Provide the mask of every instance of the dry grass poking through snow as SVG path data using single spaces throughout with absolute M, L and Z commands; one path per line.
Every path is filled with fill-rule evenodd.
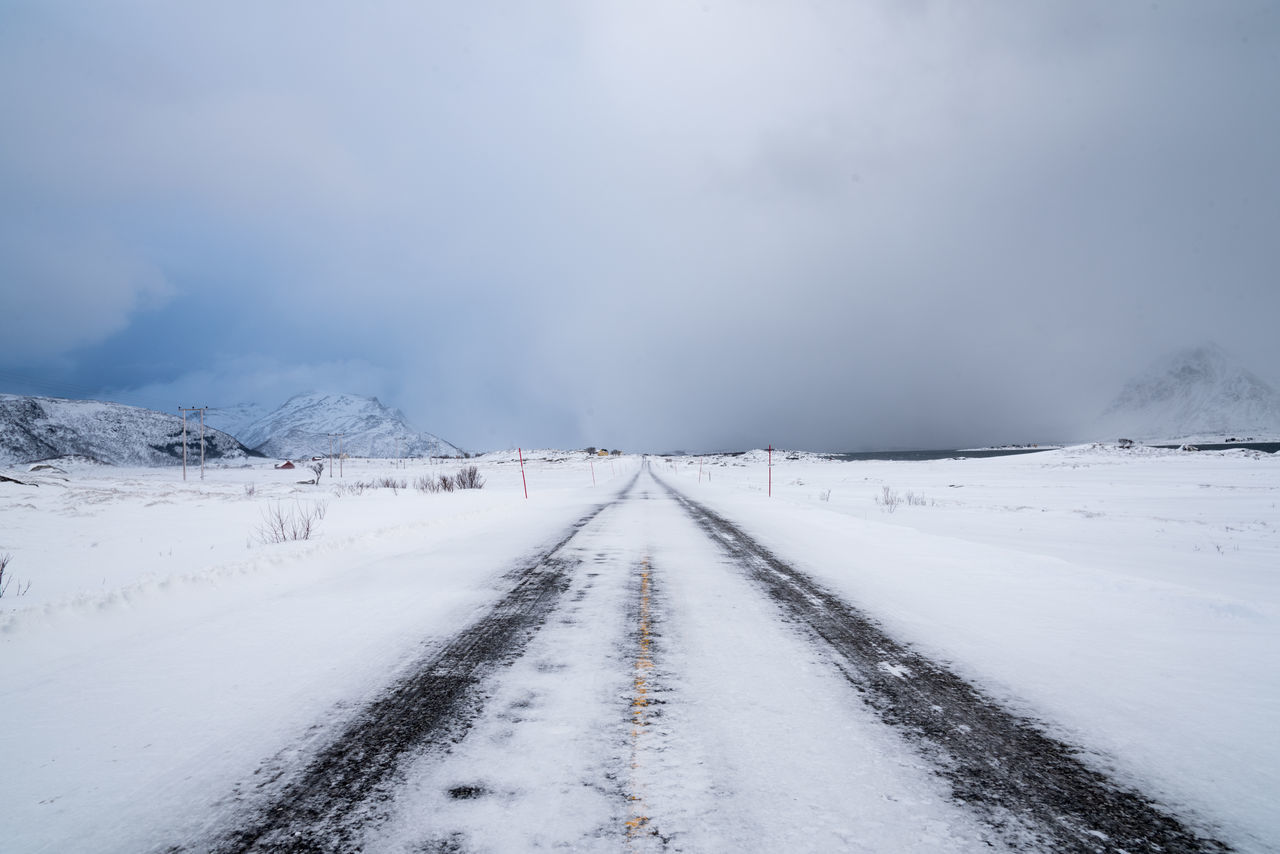
M 284 502 L 277 502 L 263 511 L 263 521 L 258 530 L 259 540 L 265 544 L 277 543 L 310 539 L 319 521 L 323 520 L 327 506 L 325 502 L 317 502 L 306 504 L 295 502 L 293 507 L 287 508 Z
M 11 573 L 7 573 L 8 566 L 12 558 L 12 554 L 5 554 L 0 557 L 0 597 L 2 597 L 8 592 L 14 581 L 14 577 Z M 20 583 L 14 588 L 13 595 L 18 596 L 24 595 L 30 589 L 31 583 L 29 579 L 25 585 Z

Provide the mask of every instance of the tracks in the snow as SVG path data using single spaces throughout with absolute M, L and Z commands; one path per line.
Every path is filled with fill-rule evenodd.
M 771 553 L 723 517 L 662 483 L 668 494 L 787 619 L 821 643 L 864 702 L 918 750 L 951 786 L 954 799 L 969 806 L 1015 848 L 1064 852 L 1226 852 L 1227 846 L 1197 834 L 1142 794 L 1121 786 L 1082 762 L 1076 749 L 1046 734 L 1042 726 L 1008 711 L 955 674 L 888 636 L 874 621 Z M 603 504 L 577 521 L 553 547 L 507 575 L 509 590 L 489 611 L 354 715 L 331 741 L 279 782 L 268 782 L 232 816 L 235 826 L 171 851 L 250 852 L 336 852 L 357 850 L 364 830 L 387 810 L 407 761 L 460 740 L 483 706 L 482 680 L 520 655 L 569 587 L 577 561 L 568 545 L 573 536 L 611 504 Z M 648 732 L 650 695 L 649 566 L 642 563 L 632 723 L 635 740 Z M 633 842 L 651 820 L 636 792 L 632 792 L 625 837 Z M 635 487 L 635 477 L 614 502 L 625 498 Z
M 1038 725 L 1010 712 L 946 668 L 936 664 L 888 636 L 875 622 L 772 554 L 729 521 L 663 483 L 668 492 L 785 615 L 827 644 L 839 669 L 884 722 L 893 726 L 951 783 L 954 798 L 978 811 L 984 820 L 1001 830 L 1013 847 L 1056 852 L 1224 852 L 1230 849 L 1216 840 L 1200 837 L 1143 795 L 1120 786 L 1081 762 L 1075 749 L 1047 735 Z
M 475 687 L 495 668 L 518 657 L 567 589 L 576 560 L 562 554 L 572 537 L 610 504 L 600 505 L 574 523 L 561 539 L 535 559 L 505 576 L 514 585 L 486 614 L 422 662 L 354 716 L 336 738 L 318 752 L 300 772 L 228 830 L 193 845 L 170 848 L 172 852 L 195 850 L 217 852 L 346 852 L 358 849 L 359 837 L 368 821 L 378 816 L 381 803 L 388 800 L 403 762 L 429 749 L 460 739 L 481 708 Z

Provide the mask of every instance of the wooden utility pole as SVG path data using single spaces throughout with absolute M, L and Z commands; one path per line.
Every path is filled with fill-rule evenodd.
M 331 479 L 332 478 L 333 458 L 333 441 L 335 437 L 338 439 L 338 453 L 340 476 L 342 471 L 342 460 L 343 456 L 342 441 L 345 433 L 331 433 L 327 434 L 330 442 L 329 459 L 330 465 L 329 467 Z
M 198 410 L 201 414 L 201 428 L 200 432 L 201 450 L 201 480 L 204 479 L 205 445 L 204 434 L 204 413 L 208 406 L 194 407 L 181 407 L 177 407 L 183 414 L 183 480 L 187 480 L 187 413 Z

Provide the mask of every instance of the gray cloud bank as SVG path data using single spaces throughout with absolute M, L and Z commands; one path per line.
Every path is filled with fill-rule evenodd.
M 1280 152 L 1280 8 L 1271 3 L 736 3 L 222 4 L 10 2 L 0 13 L 0 102 L 7 122 L 0 164 L 0 315 L 8 319 L 0 371 L 104 390 L 148 404 L 278 402 L 292 392 L 321 387 L 380 395 L 430 430 L 468 447 L 598 444 L 649 449 L 774 445 L 837 449 L 1071 439 L 1132 373 L 1163 351 L 1213 338 L 1270 381 L 1279 381 Z

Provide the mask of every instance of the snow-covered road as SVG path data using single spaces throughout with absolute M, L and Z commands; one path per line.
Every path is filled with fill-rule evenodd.
M 1280 492 L 1273 460 L 1240 455 L 1114 455 L 1105 449 L 1069 449 L 1037 459 L 858 465 L 797 456 L 770 473 L 755 453 L 712 461 L 627 458 L 608 462 L 548 451 L 531 464 L 529 501 L 514 454 L 480 461 L 495 488 L 449 495 L 299 485 L 257 468 L 215 470 L 205 484 L 175 485 L 171 472 L 83 467 L 4 492 L 2 544 L 36 589 L 0 610 L 0 823 L 4 851 L 174 851 L 720 851 L 1221 850 L 1213 836 L 1242 852 L 1270 851 L 1276 753 L 1267 703 L 1274 704 L 1276 536 L 1266 518 Z M 314 541 L 255 545 L 244 533 L 279 503 L 329 508 Z M 880 504 L 881 480 L 947 497 L 892 513 Z M 384 462 L 352 462 L 356 479 L 402 471 Z
M 469 627 L 428 653 L 317 747 L 286 750 L 220 808 L 218 821 L 169 849 L 197 851 L 524 851 L 567 846 L 576 850 L 967 851 L 986 847 L 1065 851 L 1212 851 L 1226 848 L 1195 835 L 1135 791 L 1126 791 L 1073 757 L 1075 752 L 938 666 L 893 640 L 863 615 L 764 549 L 734 524 L 678 492 L 645 468 L 611 501 L 590 510 L 545 552 L 505 576 L 510 589 Z
M 461 743 L 445 743 L 413 759 L 383 822 L 369 825 L 364 848 L 375 851 L 524 851 L 557 848 L 596 851 L 966 851 L 981 848 L 994 834 L 947 796 L 948 787 L 915 753 L 884 727 L 808 640 L 780 620 L 777 609 L 741 578 L 739 570 L 650 475 L 643 474 L 633 488 L 591 520 L 561 553 L 577 566 L 561 604 L 519 657 L 482 688 L 482 708 Z

